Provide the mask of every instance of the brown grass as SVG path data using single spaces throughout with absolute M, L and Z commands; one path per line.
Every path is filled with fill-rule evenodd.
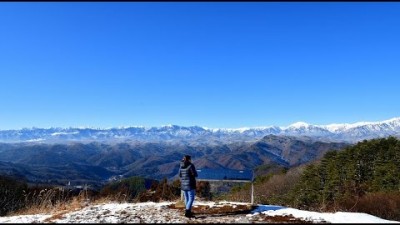
M 357 198 L 347 199 L 342 201 L 340 205 L 342 210 L 367 213 L 376 216 L 386 219 L 400 221 L 400 192 L 391 192 L 387 193 L 383 192 L 379 192 L 377 193 L 369 193 L 358 199 Z
M 298 166 L 300 167 L 293 168 L 285 173 L 276 174 L 271 176 L 268 180 L 261 182 L 254 182 L 254 202 L 258 204 L 283 204 L 286 197 L 289 192 L 294 186 L 300 178 L 302 173 L 304 169 L 304 166 Z M 231 191 L 228 195 L 224 195 L 223 198 L 230 201 L 247 202 L 251 201 L 251 197 L 250 185 L 249 185 L 236 192 Z
M 105 203 L 114 202 L 116 198 L 112 197 L 103 197 L 95 199 L 88 199 L 82 194 L 80 194 L 80 195 L 73 198 L 72 201 L 68 202 L 63 205 L 59 207 L 55 207 L 54 210 L 50 211 L 50 213 L 52 213 L 57 212 L 52 216 L 48 218 L 43 222 L 52 222 L 53 220 L 62 219 L 65 214 L 72 212 L 77 211 L 86 207 L 90 205 L 96 205 Z
M 10 213 L 10 216 L 17 215 L 47 214 L 57 213 L 54 215 L 63 214 L 73 211 L 78 210 L 88 205 L 89 199 L 86 192 L 82 191 L 76 196 L 55 196 L 59 194 L 56 189 L 44 189 L 39 191 L 35 191 L 26 195 L 25 197 L 26 207 L 16 211 Z
M 291 215 L 287 215 L 279 216 L 281 215 L 272 216 L 262 215 L 261 218 L 262 218 L 261 220 L 266 223 L 294 223 L 298 224 L 298 223 L 302 224 L 306 223 L 304 224 L 310 223 L 308 224 L 315 223 L 316 222 L 303 220 L 296 218 Z M 325 222 L 318 222 L 321 223 L 327 223 Z

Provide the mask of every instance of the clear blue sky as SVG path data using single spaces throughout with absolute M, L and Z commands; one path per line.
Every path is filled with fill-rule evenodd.
M 0 8 L 0 130 L 36 127 L 69 127 L 84 126 L 104 128 L 123 126 L 160 126 L 170 124 L 189 126 L 195 125 L 213 128 L 232 128 L 277 125 L 284 126 L 300 121 L 312 124 L 349 123 L 361 121 L 378 121 L 400 116 L 400 3 L 297 2 L 146 2 L 1 2 Z

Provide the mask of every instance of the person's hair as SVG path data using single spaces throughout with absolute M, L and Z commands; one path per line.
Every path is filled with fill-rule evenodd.
M 191 156 L 189 155 L 185 155 L 184 157 L 187 161 L 191 160 Z

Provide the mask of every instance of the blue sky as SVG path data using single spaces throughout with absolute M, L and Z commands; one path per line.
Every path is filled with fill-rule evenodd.
M 378 121 L 400 116 L 400 3 L 346 2 L 121 2 L 1 2 L 0 10 L 0 129 L 17 129 L 25 127 L 77 127 L 160 126 L 170 124 L 189 126 L 195 125 L 213 128 L 232 128 L 277 125 L 284 126 L 300 121 L 312 124 L 349 123 L 361 121 Z

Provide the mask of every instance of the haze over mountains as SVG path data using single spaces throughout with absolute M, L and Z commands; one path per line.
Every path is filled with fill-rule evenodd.
M 84 142 L 88 141 L 113 142 L 138 141 L 142 142 L 177 141 L 195 141 L 199 143 L 228 143 L 234 141 L 253 141 L 271 134 L 281 136 L 307 136 L 326 141 L 349 142 L 353 143 L 361 140 L 374 138 L 400 135 L 400 117 L 378 122 L 361 122 L 349 124 L 312 125 L 302 122 L 298 122 L 286 127 L 271 126 L 267 127 L 244 128 L 230 129 L 207 128 L 196 126 L 187 127 L 183 126 L 171 125 L 159 127 L 130 127 L 105 129 L 83 128 L 35 128 L 16 130 L 0 130 L 0 142 L 12 143 L 19 142 L 30 142 L 59 143 L 73 141 L 77 141 Z
M 264 165 L 273 170 L 280 169 L 302 164 L 321 157 L 327 150 L 339 150 L 348 145 L 347 143 L 326 142 L 316 141 L 310 138 L 304 137 L 300 138 L 296 137 L 268 135 L 259 140 L 246 142 L 234 142 L 227 144 L 212 144 L 159 142 L 159 143 L 142 142 L 130 143 L 102 143 L 98 142 L 84 143 L 55 144 L 41 143 L 6 143 L 0 144 L 0 173 L 18 177 L 23 177 L 32 182 L 65 184 L 71 182 L 75 184 L 89 183 L 95 185 L 99 185 L 114 177 L 140 176 L 155 179 L 167 178 L 172 179 L 177 175 L 180 160 L 184 154 L 192 155 L 196 168 L 227 169 L 253 169 L 260 165 Z

